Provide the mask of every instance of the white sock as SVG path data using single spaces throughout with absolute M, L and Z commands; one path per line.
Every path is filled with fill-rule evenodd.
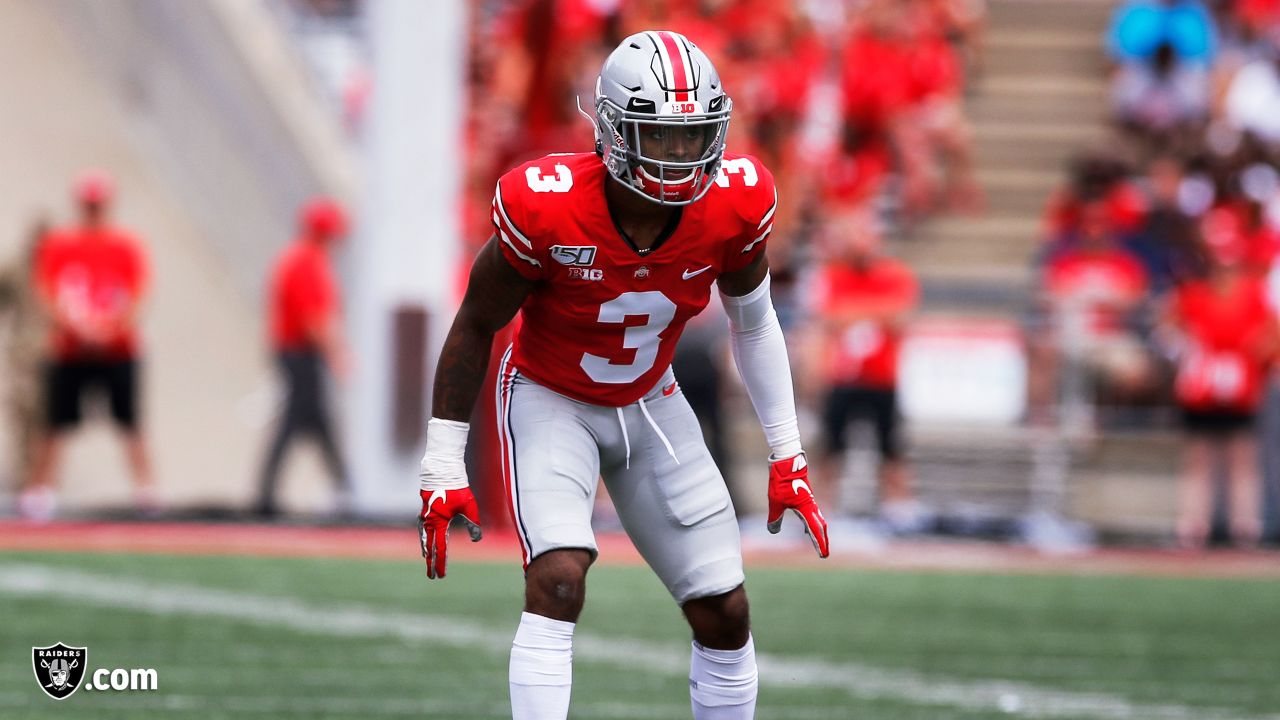
M 509 681 L 513 720 L 565 720 L 569 710 L 572 679 L 572 640 L 575 624 L 524 612 L 516 633 L 510 657 Z
M 720 650 L 705 648 L 695 641 L 692 646 L 690 677 L 690 696 L 695 720 L 751 720 L 754 716 L 758 685 L 758 675 L 753 640 L 749 634 L 746 645 L 738 650 Z

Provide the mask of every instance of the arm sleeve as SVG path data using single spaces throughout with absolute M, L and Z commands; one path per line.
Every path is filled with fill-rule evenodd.
M 774 458 L 784 458 L 796 455 L 802 450 L 795 406 L 792 378 L 785 341 L 770 295 L 770 280 L 768 275 L 756 289 L 742 297 L 721 296 L 729 321 L 733 357 L 750 399 L 760 421 Z

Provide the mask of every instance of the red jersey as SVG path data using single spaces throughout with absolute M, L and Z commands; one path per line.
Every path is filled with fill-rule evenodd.
M 147 259 L 142 245 L 132 234 L 110 227 L 97 228 L 70 228 L 51 232 L 41 243 L 36 260 L 36 283 L 41 292 L 59 308 L 60 315 L 70 318 L 71 326 L 57 325 L 51 330 L 52 353 L 62 361 L 84 356 L 126 358 L 134 357 L 138 350 L 137 330 L 129 314 L 144 293 L 147 281 Z M 103 342 L 88 343 L 83 336 L 85 331 L 103 337 Z
M 1099 333 L 1115 332 L 1122 327 L 1124 319 L 1118 315 L 1115 306 L 1129 304 L 1138 300 L 1147 289 L 1147 274 L 1140 262 L 1128 252 L 1119 248 L 1111 248 L 1099 251 L 1076 249 L 1068 250 L 1051 261 L 1046 269 L 1045 283 L 1050 294 L 1059 302 L 1077 305 L 1088 314 L 1092 330 Z
M 764 249 L 778 200 L 769 170 L 752 157 L 726 154 L 717 180 L 702 199 L 685 207 L 673 234 L 649 253 L 638 253 L 616 228 L 606 203 L 605 183 L 614 181 L 594 153 L 551 155 L 515 168 L 500 179 L 493 203 L 493 218 L 502 251 L 510 264 L 537 284 L 522 307 L 522 321 L 514 337 L 512 363 L 522 374 L 562 395 L 596 405 L 621 406 L 635 402 L 656 384 L 672 360 L 677 341 L 687 321 L 707 306 L 712 285 L 719 275 L 747 267 Z
M 307 332 L 308 327 L 328 321 L 338 310 L 340 300 L 338 287 L 328 254 L 322 245 L 304 238 L 292 243 L 277 259 L 273 273 L 270 291 L 269 314 L 271 342 L 276 351 L 292 351 L 315 348 Z
M 1255 412 L 1261 402 L 1266 376 L 1266 365 L 1260 351 L 1267 334 L 1272 331 L 1272 319 L 1262 283 L 1252 279 L 1240 279 L 1224 292 L 1218 293 L 1206 282 L 1190 282 L 1179 288 L 1176 297 L 1176 308 L 1189 342 L 1189 347 L 1179 363 L 1175 388 L 1179 404 L 1194 410 L 1226 410 L 1240 412 Z
M 830 264 L 820 271 L 813 289 L 816 312 L 828 319 L 838 320 L 841 314 L 876 309 L 895 313 L 908 311 L 918 303 L 919 289 L 915 276 L 905 264 L 889 257 L 873 260 L 869 267 L 861 269 L 845 264 Z M 893 325 L 879 320 L 868 319 L 849 323 L 830 339 L 825 360 L 828 380 L 836 384 L 857 384 L 889 389 L 896 386 L 898 353 L 901 339 L 899 329 Z

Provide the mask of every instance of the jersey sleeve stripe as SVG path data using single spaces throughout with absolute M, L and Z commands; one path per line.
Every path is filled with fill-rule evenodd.
M 770 208 L 759 223 L 757 227 L 758 229 L 764 227 L 772 218 L 777 208 L 778 202 L 778 198 L 776 188 L 774 190 L 774 201 Z
M 529 249 L 532 249 L 532 244 L 527 238 L 510 219 L 506 211 L 502 200 L 501 191 L 501 182 L 495 188 L 494 202 L 497 209 L 501 216 L 502 222 L 499 227 L 509 230 Z
M 499 227 L 499 235 L 501 239 L 511 250 L 516 255 L 521 259 L 537 267 L 541 267 L 540 262 L 534 258 L 527 255 L 521 252 L 510 239 L 505 230 Z
M 753 249 L 756 245 L 765 240 L 772 230 L 772 225 L 769 225 L 761 234 L 750 243 L 743 248 L 742 253 L 746 253 Z

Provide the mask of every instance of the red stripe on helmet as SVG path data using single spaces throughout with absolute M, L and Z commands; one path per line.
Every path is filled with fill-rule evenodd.
M 683 49 L 671 32 L 663 31 L 657 34 L 665 47 L 672 64 L 674 82 L 678 85 L 684 84 L 684 87 L 673 87 L 669 89 L 677 94 L 674 100 L 688 102 L 691 88 L 688 79 L 687 68 Z

